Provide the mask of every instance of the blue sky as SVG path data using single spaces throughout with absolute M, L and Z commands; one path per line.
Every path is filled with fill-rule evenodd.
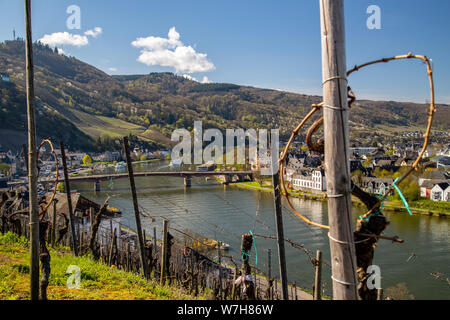
M 32 0 L 33 26 L 33 39 L 37 40 L 54 33 L 65 32 L 87 38 L 89 43 L 83 46 L 59 45 L 65 52 L 110 74 L 142 74 L 158 71 L 170 71 L 189 75 L 201 81 L 205 76 L 212 82 L 225 82 L 311 94 L 321 94 L 321 61 L 319 7 L 319 0 L 285 0 L 277 1 L 249 0 L 241 1 L 194 0 L 190 1 L 182 0 L 161 1 L 143 0 L 114 1 L 110 0 Z M 436 97 L 438 103 L 450 103 L 450 35 L 450 1 L 444 0 L 421 1 L 415 0 L 345 0 L 347 58 L 348 68 L 366 61 L 411 52 L 431 56 L 435 69 Z M 351 76 L 350 83 L 358 98 L 423 102 L 430 98 L 425 66 L 416 61 L 402 61 L 372 67 Z M 167 41 L 169 31 L 174 26 L 176 31 L 171 39 L 178 43 L 168 49 L 173 51 L 178 46 L 189 51 L 200 62 L 207 62 L 203 67 L 185 68 L 180 61 L 175 60 L 179 68 L 145 64 L 138 61 L 142 50 L 151 52 L 143 61 L 165 61 L 169 58 L 154 55 L 155 41 Z M 13 28 L 18 36 L 24 37 L 24 16 L 23 1 L 0 0 L 0 40 L 11 39 Z M 65 12 L 69 5 L 77 5 L 81 10 L 81 29 L 69 30 L 65 24 L 70 14 Z M 370 5 L 378 5 L 381 10 L 381 30 L 369 30 L 365 24 L 370 15 L 366 11 Z M 150 47 L 131 45 L 134 40 L 151 36 L 165 39 L 153 39 Z M 95 37 L 84 33 L 98 26 L 102 31 Z

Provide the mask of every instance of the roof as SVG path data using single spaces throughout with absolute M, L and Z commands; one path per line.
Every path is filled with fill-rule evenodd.
M 376 163 L 377 166 L 389 166 L 391 165 L 393 161 L 391 160 L 378 160 Z
M 78 211 L 85 213 L 90 207 L 94 208 L 95 213 L 100 209 L 100 205 L 88 199 L 76 192 L 72 192 L 71 197 L 73 212 Z M 58 200 L 56 206 L 56 211 L 61 214 L 67 215 L 68 211 L 67 198 L 66 193 L 58 193 L 55 195 L 55 199 Z M 52 192 L 48 192 L 48 196 L 51 197 Z M 108 213 L 112 214 L 113 213 L 107 212 Z M 53 210 L 51 206 L 51 210 Z
M 436 185 L 440 187 L 442 190 L 446 190 L 450 185 L 449 183 L 445 182 L 441 183 L 439 183 L 435 185 L 436 187 Z
M 384 178 L 368 177 L 364 177 L 361 179 L 365 182 L 374 182 L 388 184 L 388 185 L 392 184 L 394 180 L 391 178 Z
M 450 157 L 441 155 L 439 156 L 433 157 L 431 160 L 431 161 L 441 163 L 439 164 L 450 165 Z

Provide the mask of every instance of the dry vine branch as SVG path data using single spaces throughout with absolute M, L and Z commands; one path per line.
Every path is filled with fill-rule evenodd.
M 51 152 L 54 158 L 56 170 L 53 193 L 51 198 L 48 202 L 45 208 L 42 209 L 41 215 L 47 211 L 49 207 L 52 203 L 56 195 L 58 182 L 59 182 L 59 168 L 58 163 L 57 156 L 52 143 L 50 139 L 43 139 L 41 143 L 38 148 L 36 158 L 38 162 L 40 151 L 44 144 L 47 143 L 49 144 L 51 148 Z M 40 168 L 37 162 L 37 176 L 39 176 L 40 172 Z
M 397 185 L 399 185 L 410 174 L 417 169 L 418 164 L 428 145 L 429 139 L 434 113 L 436 112 L 435 103 L 433 74 L 430 60 L 427 56 L 410 54 L 402 55 L 371 61 L 355 67 L 347 72 L 347 76 L 367 66 L 383 62 L 385 63 L 390 61 L 404 59 L 419 59 L 425 62 L 430 85 L 430 94 L 431 98 L 428 116 L 428 125 L 424 137 L 425 137 L 422 149 L 417 158 L 409 170 L 398 180 Z M 279 161 L 280 165 L 280 171 L 283 172 L 284 164 L 289 148 L 293 140 L 298 134 L 299 130 L 303 127 L 307 120 L 319 109 L 323 106 L 323 102 L 319 104 L 313 104 L 312 109 L 292 132 L 291 136 Z M 307 218 L 296 210 L 289 199 L 289 194 L 286 187 L 283 174 L 280 175 L 281 184 L 285 198 L 290 208 L 294 214 L 308 224 L 325 229 L 329 229 L 329 226 L 316 223 Z M 382 198 L 377 201 L 366 214 L 361 217 L 365 218 L 380 208 L 381 204 L 394 189 L 392 185 L 385 193 Z M 319 126 L 321 121 L 319 119 L 310 129 L 309 139 Z M 349 107 L 355 100 L 355 96 L 349 86 Z M 312 148 L 320 148 L 320 144 L 315 143 Z

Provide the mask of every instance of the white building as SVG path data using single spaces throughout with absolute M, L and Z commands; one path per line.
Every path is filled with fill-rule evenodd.
M 431 200 L 438 201 L 450 201 L 450 196 L 449 198 L 450 190 L 450 184 L 448 183 L 439 183 L 434 186 L 431 190 L 430 197 L 431 195 Z
M 309 174 L 304 175 L 302 174 L 297 174 L 293 175 L 292 180 L 292 184 L 293 188 L 298 189 L 310 189 L 324 192 L 326 189 L 326 181 L 325 177 L 324 170 L 314 170 Z

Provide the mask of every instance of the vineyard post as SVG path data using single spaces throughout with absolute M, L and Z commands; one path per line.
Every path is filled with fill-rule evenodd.
M 279 176 L 280 172 L 276 168 L 276 172 L 272 172 L 272 180 L 274 195 L 275 217 L 277 232 L 278 253 L 279 259 L 279 265 L 281 281 L 282 299 L 287 301 L 288 297 L 287 276 L 285 255 L 284 236 L 282 216 L 281 197 L 280 186 L 279 182 L 280 178 Z M 274 154 L 272 151 L 272 171 L 275 171 L 274 165 L 278 159 L 278 154 Z
M 383 300 L 383 290 L 384 289 L 381 288 L 377 289 L 377 300 Z
M 168 230 L 168 220 L 164 219 L 163 222 L 163 238 L 161 254 L 161 268 L 160 279 L 160 283 L 162 286 L 165 282 L 167 259 L 167 250 Z
M 26 85 L 27 107 L 28 133 L 28 168 L 29 190 L 29 209 L 30 241 L 30 258 L 31 262 L 30 271 L 30 282 L 31 300 L 38 300 L 39 296 L 39 252 L 40 248 L 39 241 L 39 217 L 37 197 L 37 185 L 36 164 L 37 162 L 35 116 L 34 103 L 35 98 L 34 91 L 34 70 L 33 63 L 32 40 L 31 11 L 31 0 L 25 0 L 25 6 L 26 50 Z
M 139 210 L 136 191 L 133 169 L 130 154 L 128 137 L 126 135 L 123 139 L 124 150 L 126 158 L 130 185 L 133 201 L 133 205 L 134 209 L 136 226 L 138 237 L 138 243 L 140 254 L 141 265 L 143 272 L 144 276 L 149 280 L 149 277 L 146 258 L 145 255 L 144 241 L 143 237 Z
M 322 252 L 319 250 L 317 250 L 316 256 L 314 270 L 315 268 L 315 278 L 313 295 L 313 299 L 316 300 L 321 300 L 321 280 L 322 260 Z
M 52 222 L 51 237 L 51 241 L 52 247 L 54 247 L 56 242 L 56 231 L 57 225 L 56 227 L 57 219 L 57 212 L 56 205 L 58 200 L 54 198 L 53 203 L 53 209 Z
M 333 298 L 339 300 L 357 300 L 356 254 L 352 228 L 352 212 L 349 159 L 349 116 L 347 94 L 345 35 L 344 6 L 343 0 L 320 0 L 320 10 L 322 54 L 323 100 L 325 155 L 325 168 L 327 188 L 330 247 L 332 266 L 333 292 Z
M 68 212 L 71 230 L 72 244 L 72 248 L 75 256 L 78 256 L 78 252 L 77 239 L 76 235 L 74 219 L 73 212 L 71 197 L 71 192 L 68 173 L 66 159 L 64 144 L 61 140 L 60 142 L 61 155 L 62 159 L 63 167 L 65 183 L 65 188 L 67 200 Z

